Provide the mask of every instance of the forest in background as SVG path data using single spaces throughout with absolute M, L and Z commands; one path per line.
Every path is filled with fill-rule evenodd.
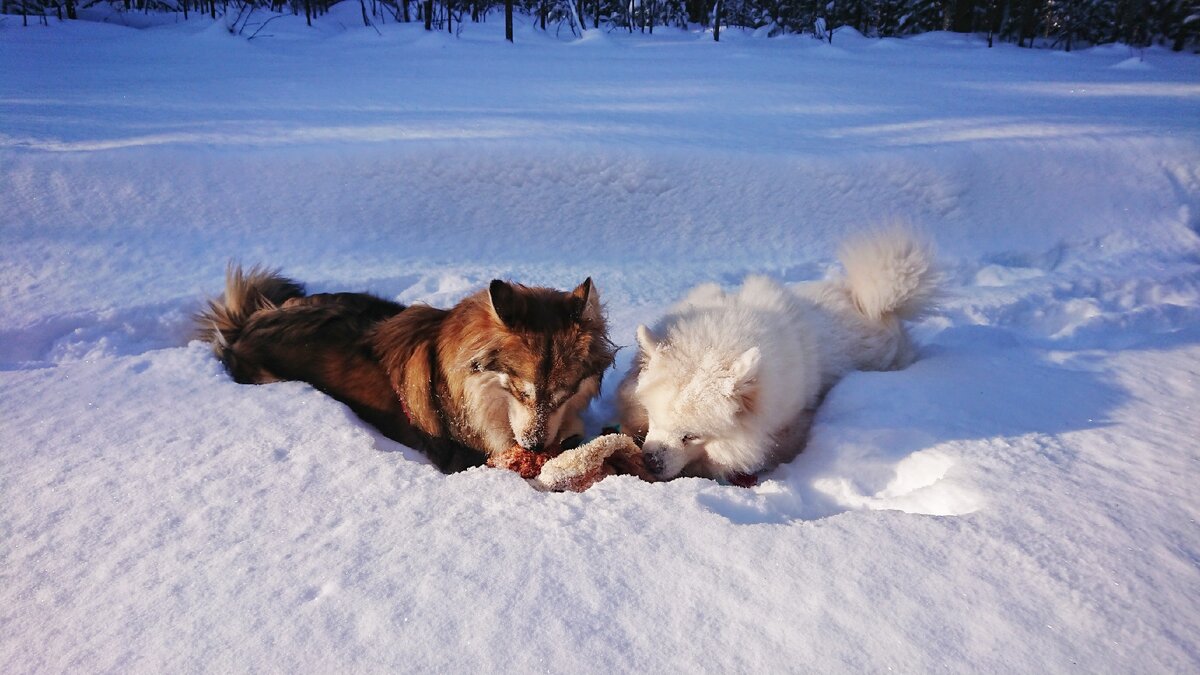
M 420 22 L 426 29 L 458 33 L 464 24 L 486 21 L 493 12 L 504 12 L 510 41 L 513 12 L 525 15 L 540 29 L 581 35 L 588 30 L 652 32 L 662 26 L 711 29 L 714 39 L 719 40 L 721 28 L 751 29 L 765 35 L 806 34 L 832 43 L 843 25 L 871 37 L 897 37 L 933 31 L 948 31 L 986 35 L 989 46 L 998 41 L 1025 46 L 1066 50 L 1107 43 L 1121 43 L 1136 47 L 1159 45 L 1178 51 L 1200 49 L 1200 1 L 1194 0 L 359 0 L 364 26 L 393 22 Z M 80 9 L 103 7 L 119 12 L 176 12 L 185 20 L 197 15 L 224 16 L 233 32 L 253 15 L 260 23 L 274 15 L 304 15 L 310 23 L 342 0 L 0 0 L 2 14 L 20 16 L 23 24 L 77 19 Z

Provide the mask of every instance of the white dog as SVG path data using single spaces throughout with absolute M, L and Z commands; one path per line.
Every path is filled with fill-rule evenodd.
M 669 311 L 654 330 L 638 327 L 639 354 L 618 390 L 623 430 L 643 442 L 645 465 L 662 480 L 685 475 L 737 480 L 792 459 L 802 447 L 814 410 L 824 393 L 850 370 L 895 370 L 909 365 L 916 355 L 901 320 L 914 318 L 927 310 L 936 292 L 937 282 L 930 247 L 906 229 L 898 228 L 855 237 L 844 244 L 839 256 L 846 273 L 840 278 L 786 287 L 764 276 L 748 276 L 740 290 L 726 294 L 715 284 L 700 285 Z

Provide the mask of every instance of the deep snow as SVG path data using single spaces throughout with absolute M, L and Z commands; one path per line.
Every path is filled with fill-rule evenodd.
M 0 27 L 0 672 L 437 670 L 1195 672 L 1200 666 L 1200 538 L 1195 491 L 1200 442 L 1200 63 L 1192 56 L 1109 47 L 1069 54 L 996 47 L 951 34 L 875 41 L 840 32 L 831 47 L 805 38 L 761 40 L 730 31 L 720 44 L 682 31 L 557 42 L 525 27 L 514 46 L 500 43 L 501 21 L 467 27 L 460 39 L 404 26 L 341 30 L 334 14 L 314 32 L 280 19 L 271 38 L 247 42 L 197 21 L 142 30 L 85 22 L 22 30 Z M 692 478 L 653 485 L 618 476 L 581 495 L 535 493 L 513 474 L 481 469 L 445 478 L 413 452 L 375 434 L 339 404 L 298 383 L 236 386 L 201 344 L 187 344 L 188 314 L 218 288 L 228 258 L 278 265 L 316 290 L 359 289 L 445 306 L 497 276 L 567 288 L 593 275 L 620 345 L 693 284 L 765 271 L 791 282 L 823 276 L 844 233 L 899 218 L 923 227 L 937 241 L 949 282 L 941 313 L 914 326 L 923 358 L 904 372 L 851 374 L 825 400 L 805 453 L 749 491 Z M 594 429 L 613 418 L 612 393 L 633 348 L 624 349 L 590 418 Z

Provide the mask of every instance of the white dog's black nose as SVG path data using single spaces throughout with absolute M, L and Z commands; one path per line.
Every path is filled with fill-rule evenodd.
M 663 464 L 662 460 L 658 455 L 649 453 L 643 453 L 643 459 L 645 467 L 651 472 L 656 475 L 663 473 Z

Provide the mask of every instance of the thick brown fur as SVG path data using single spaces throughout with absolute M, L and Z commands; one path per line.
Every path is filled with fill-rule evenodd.
M 213 345 L 214 351 L 238 383 L 263 383 L 284 380 L 303 380 L 344 403 L 388 437 L 424 451 L 445 472 L 482 464 L 489 454 L 505 451 L 516 442 L 536 452 L 580 431 L 577 415 L 598 392 L 603 372 L 611 365 L 615 348 L 608 339 L 598 297 L 589 279 L 571 293 L 497 281 L 448 310 L 422 306 L 408 307 L 364 293 L 304 294 L 303 286 L 270 270 L 229 268 L 225 298 L 197 316 L 199 336 Z

